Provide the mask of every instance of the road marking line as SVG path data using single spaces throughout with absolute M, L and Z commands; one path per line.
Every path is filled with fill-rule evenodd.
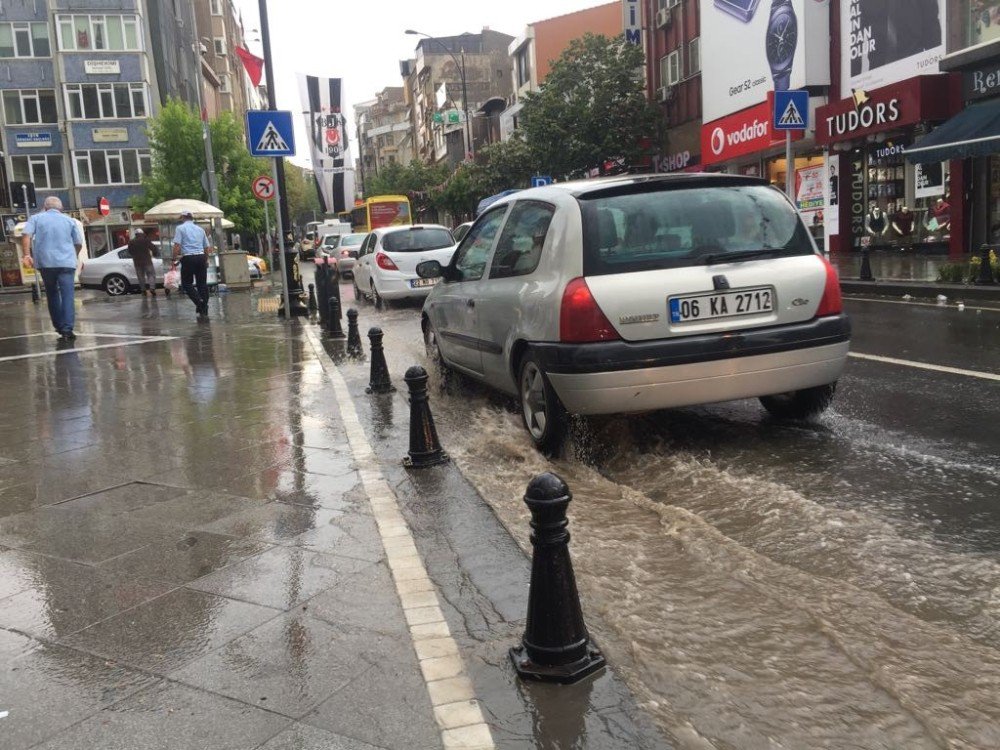
M 164 336 L 158 336 L 154 337 L 141 337 L 136 340 L 114 343 L 54 350 L 45 352 L 38 352 L 29 354 L 0 357 L 0 363 L 34 358 L 56 356 L 72 353 L 78 353 L 113 348 L 174 340 L 178 337 Z
M 157 338 L 138 334 L 124 334 L 92 333 L 78 333 L 78 338 L 104 338 L 127 339 L 140 339 Z M 12 340 L 26 338 L 46 337 L 55 338 L 59 335 L 54 332 L 43 332 L 41 333 L 23 334 L 4 337 L 0 337 L 0 341 Z
M 331 381 L 349 444 L 374 516 L 413 646 L 425 683 L 444 747 L 468 750 L 495 750 L 495 744 L 466 672 L 464 662 L 442 612 L 436 590 L 416 549 L 410 529 L 399 509 L 398 499 L 381 472 L 373 449 L 368 441 L 354 406 L 347 384 L 337 367 L 330 362 L 321 344 L 307 326 L 305 332 L 324 370 Z M 422 596 L 413 596 L 417 590 Z
M 933 371 L 966 376 L 995 381 L 1000 381 L 1000 374 L 996 374 L 984 372 L 931 364 L 920 362 L 854 352 L 849 352 L 849 356 L 855 358 Z
M 941 304 L 929 302 L 918 302 L 910 300 L 896 300 L 860 297 L 845 294 L 845 299 L 851 301 L 874 302 L 879 303 L 903 305 L 911 305 L 932 307 L 946 309 L 955 309 L 955 304 Z M 963 302 L 966 310 L 981 310 L 995 312 L 1000 312 L 1000 308 L 976 306 Z

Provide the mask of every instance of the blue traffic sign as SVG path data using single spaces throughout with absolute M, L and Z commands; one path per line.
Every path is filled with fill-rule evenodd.
M 805 90 L 774 91 L 774 105 L 773 126 L 775 130 L 803 130 L 808 128 L 809 114 L 809 93 Z
M 247 111 L 246 116 L 247 137 L 248 147 L 251 155 L 261 157 L 282 157 L 295 155 L 295 147 L 291 111 Z
M 551 176 L 543 175 L 537 175 L 531 177 L 530 181 L 531 187 L 540 187 L 552 184 L 553 180 Z

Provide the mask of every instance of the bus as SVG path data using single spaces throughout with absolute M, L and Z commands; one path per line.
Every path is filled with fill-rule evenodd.
M 358 233 L 370 231 L 377 228 L 400 225 L 409 225 L 413 223 L 409 202 L 407 196 L 397 195 L 373 196 L 365 200 L 363 204 L 355 207 L 351 212 L 351 222 L 354 232 Z

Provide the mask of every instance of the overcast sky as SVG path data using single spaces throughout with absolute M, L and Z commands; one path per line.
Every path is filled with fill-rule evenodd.
M 398 62 L 413 57 L 418 37 L 405 35 L 403 30 L 412 28 L 438 37 L 479 32 L 484 26 L 516 37 L 520 36 L 528 23 L 603 4 L 600 0 L 504 0 L 492 3 L 428 0 L 336 1 L 328 3 L 316 3 L 299 0 L 269 1 L 268 10 L 275 70 L 278 108 L 295 111 L 297 156 L 292 161 L 307 166 L 308 158 L 297 80 L 298 73 L 343 78 L 349 114 L 353 119 L 353 105 L 373 98 L 384 86 L 402 86 Z M 234 0 L 242 12 L 250 51 L 261 56 L 262 46 L 252 29 L 259 29 L 257 0 Z M 356 157 L 355 132 L 351 131 L 352 157 Z

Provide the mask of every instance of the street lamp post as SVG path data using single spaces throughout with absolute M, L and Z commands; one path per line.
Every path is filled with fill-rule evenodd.
M 471 128 L 471 119 L 468 104 L 465 52 L 463 47 L 461 55 L 461 61 L 438 39 L 426 33 L 407 28 L 404 33 L 408 35 L 416 35 L 424 37 L 435 43 L 449 55 L 459 69 L 461 79 L 463 106 L 466 121 L 465 126 L 465 132 L 467 144 L 466 152 L 475 160 L 475 146 Z

